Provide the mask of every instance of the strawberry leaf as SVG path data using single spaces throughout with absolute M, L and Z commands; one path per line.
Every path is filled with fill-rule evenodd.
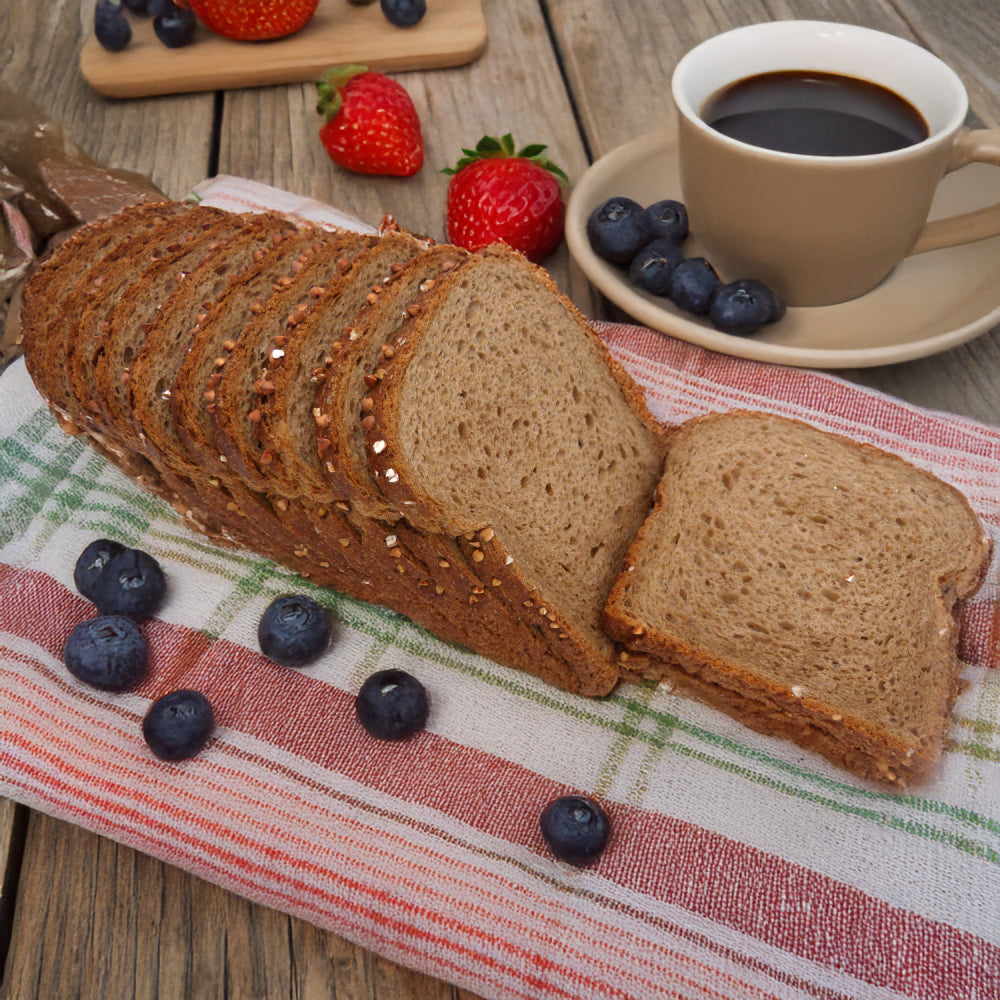
M 343 103 L 342 90 L 352 78 L 368 71 L 368 66 L 353 64 L 348 66 L 333 67 L 325 71 L 316 85 L 318 96 L 317 110 L 327 122 L 332 121 L 340 111 Z
M 517 157 L 527 159 L 554 175 L 565 183 L 569 183 L 569 179 L 563 170 L 550 160 L 541 155 L 548 147 L 543 144 L 530 144 L 515 152 L 516 147 L 512 135 L 508 133 L 501 137 L 483 136 L 476 145 L 475 149 L 462 148 L 463 155 L 453 167 L 442 168 L 441 173 L 448 175 L 455 175 L 472 163 L 484 159 Z

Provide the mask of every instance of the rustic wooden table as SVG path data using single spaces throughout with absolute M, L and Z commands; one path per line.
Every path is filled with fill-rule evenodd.
M 26 95 L 66 129 L 85 151 L 105 162 L 147 173 L 169 196 L 182 197 L 197 182 L 216 172 L 242 175 L 333 203 L 371 222 L 390 212 L 409 228 L 442 238 L 446 179 L 438 171 L 483 133 L 513 132 L 522 142 L 543 141 L 571 177 L 578 177 L 590 161 L 671 117 L 668 81 L 680 54 L 704 38 L 734 26 L 766 19 L 812 17 L 864 24 L 915 39 L 953 65 L 966 82 L 977 122 L 1000 126 L 1000 7 L 985 0 L 884 0 L 630 0 L 610 4 L 581 0 L 485 0 L 489 42 L 483 55 L 468 66 L 399 74 L 415 101 L 425 126 L 428 163 L 418 176 L 408 180 L 359 178 L 332 165 L 318 141 L 313 87 L 296 85 L 127 100 L 109 100 L 93 93 L 79 73 L 79 51 L 90 30 L 93 0 L 5 0 L 0 6 L 0 82 Z M 240 899 L 171 867 L 67 824 L 0 799 L 0 1000 L 149 997 L 330 998 L 470 998 L 461 990 L 402 969 L 307 924 Z M 991 423 L 1000 422 L 1000 335 L 999 328 L 947 353 L 901 365 L 839 373 L 922 405 L 958 412 Z M 548 263 L 560 286 L 591 316 L 609 312 L 562 248 Z

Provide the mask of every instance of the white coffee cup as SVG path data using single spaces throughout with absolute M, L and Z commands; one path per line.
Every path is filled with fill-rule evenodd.
M 692 230 L 724 278 L 751 277 L 766 281 L 791 305 L 822 305 L 848 300 L 873 289 L 906 255 L 1000 235 L 1000 206 L 926 223 L 937 184 L 946 173 L 976 160 L 1000 165 L 1000 130 L 970 130 L 964 127 L 969 105 L 966 91 L 957 73 L 930 52 L 903 38 L 863 27 L 820 21 L 788 20 L 751 25 L 718 35 L 693 48 L 679 61 L 672 78 L 672 94 L 679 113 L 680 180 Z M 919 111 L 927 125 L 928 137 L 904 148 L 866 155 L 832 156 L 779 152 L 730 138 L 710 126 L 701 116 L 706 100 L 728 85 L 763 73 L 802 70 L 844 75 L 870 81 L 897 93 Z

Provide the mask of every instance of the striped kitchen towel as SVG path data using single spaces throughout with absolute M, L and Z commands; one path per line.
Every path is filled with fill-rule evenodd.
M 955 709 L 951 738 L 936 776 L 906 796 L 877 790 L 789 743 L 757 735 L 718 713 L 659 688 L 626 685 L 602 700 L 579 699 L 437 640 L 398 615 L 317 588 L 250 552 L 216 549 L 86 446 L 58 430 L 18 361 L 0 379 L 0 793 L 135 847 L 260 902 L 300 916 L 398 961 L 491 998 L 586 1000 L 684 998 L 985 1000 L 1000 997 L 1000 673 L 997 666 L 998 565 L 962 612 L 966 689 Z M 1000 543 L 1000 429 L 915 407 L 824 374 L 723 357 L 633 326 L 601 324 L 608 346 L 642 385 L 657 417 L 671 423 L 706 411 L 753 407 L 795 417 L 891 449 L 953 483 L 968 496 L 990 534 Z M 166 605 L 145 627 L 154 656 L 149 676 L 138 690 L 109 696 L 81 686 L 63 668 L 60 649 L 71 628 L 94 612 L 72 587 L 73 561 L 89 540 L 101 535 L 143 547 L 163 564 L 171 581 Z M 274 595 L 308 591 L 332 610 L 337 624 L 333 648 L 317 665 L 292 672 L 267 661 L 256 649 L 256 622 Z M 365 676 L 388 666 L 404 668 L 422 680 L 433 700 L 428 729 L 406 744 L 376 743 L 353 719 L 353 697 Z M 180 685 L 203 689 L 216 705 L 219 728 L 209 747 L 193 760 L 170 766 L 151 757 L 138 730 L 151 699 Z M 612 842 L 596 867 L 575 870 L 553 859 L 542 842 L 537 819 L 546 802 L 570 789 L 598 797 L 615 825 Z

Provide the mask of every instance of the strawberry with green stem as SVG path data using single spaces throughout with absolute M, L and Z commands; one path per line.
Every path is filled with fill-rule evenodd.
M 485 136 L 471 149 L 463 149 L 464 155 L 455 166 L 442 171 L 450 176 L 447 200 L 447 229 L 449 242 L 474 251 L 495 242 L 504 242 L 537 263 L 548 256 L 562 242 L 565 207 L 560 181 L 568 183 L 567 174 L 543 155 L 546 145 L 530 144 L 516 152 L 513 137 L 508 133 L 500 138 Z
M 353 65 L 328 70 L 317 85 L 319 97 L 318 110 L 327 120 L 318 133 L 333 162 L 353 171 L 366 174 L 410 176 L 419 171 L 424 159 L 424 143 L 418 114 L 407 91 L 395 80 L 361 66 Z

